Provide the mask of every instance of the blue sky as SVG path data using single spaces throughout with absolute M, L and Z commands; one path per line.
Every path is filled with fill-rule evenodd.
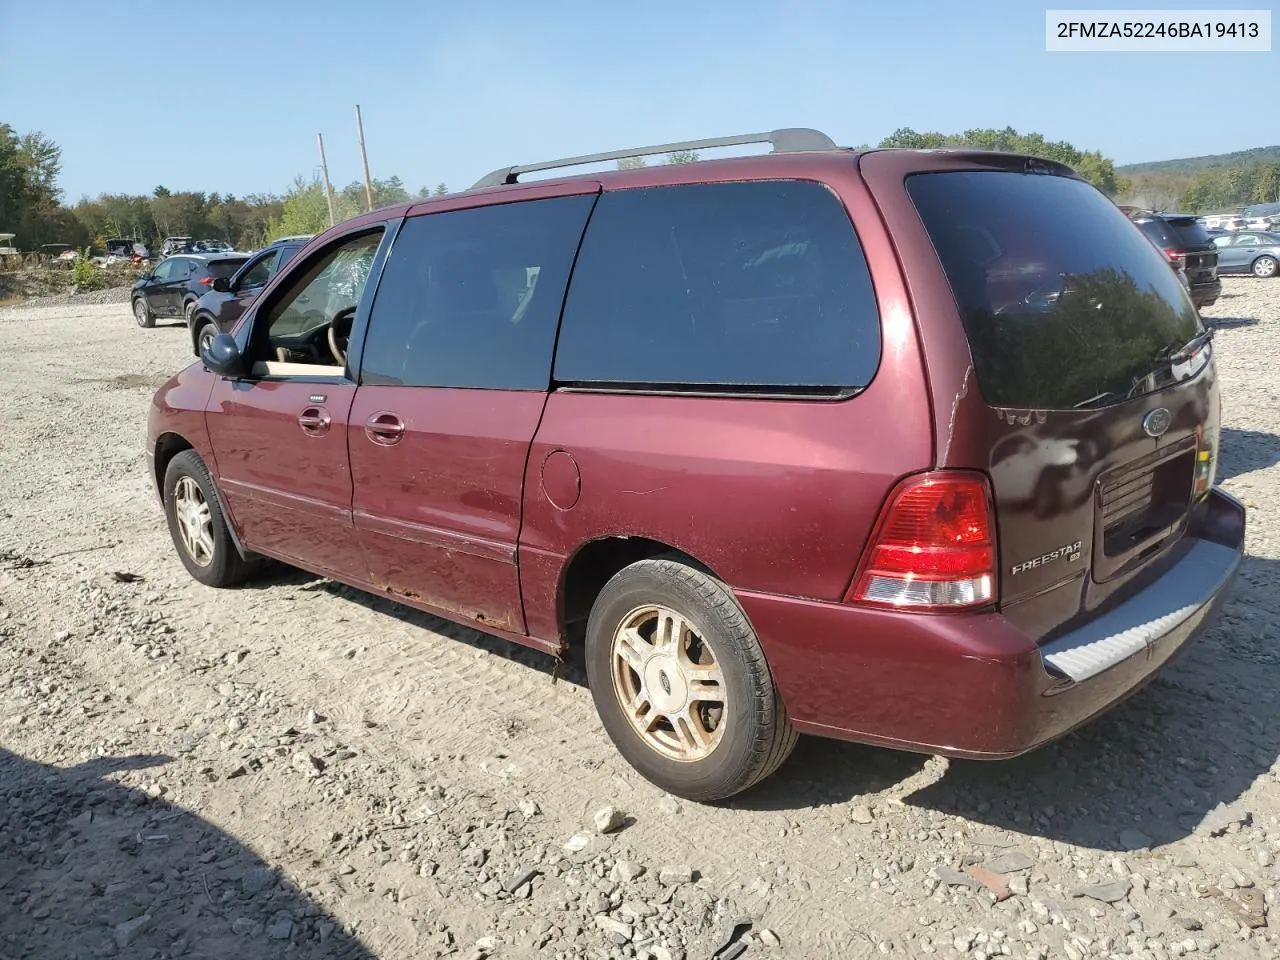
M 1066 2 L 773 2 L 709 0 L 569 3 L 431 3 L 391 0 L 236 3 L 128 0 L 0 0 L 0 118 L 20 130 L 41 129 L 62 145 L 66 198 L 109 192 L 148 192 L 156 186 L 237 193 L 282 192 L 296 174 L 317 170 L 315 134 L 323 131 L 335 186 L 360 177 L 353 109 L 361 103 L 373 176 L 399 175 L 411 189 L 442 181 L 459 190 L 496 166 L 640 144 L 794 126 L 818 126 L 842 144 L 873 143 L 900 126 L 945 131 L 1009 125 L 1105 152 L 1119 163 L 1195 155 L 1280 143 L 1280 115 L 1272 97 L 1261 105 L 1253 93 L 1275 87 L 1278 53 L 1045 53 L 1044 9 L 1098 5 Z M 1210 9 L 1266 8 L 1264 2 L 1163 1 L 1161 8 Z M 1233 81 L 1245 72 L 1271 79 L 1244 86 Z

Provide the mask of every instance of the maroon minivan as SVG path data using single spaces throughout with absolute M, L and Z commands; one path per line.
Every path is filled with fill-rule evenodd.
M 695 800 L 726 798 L 774 772 L 802 732 L 963 757 L 1008 758 L 1060 736 L 1132 693 L 1201 631 L 1220 604 L 1243 555 L 1244 508 L 1214 486 L 1220 406 L 1210 336 L 1167 262 L 1118 208 L 1066 166 L 987 152 L 842 150 L 817 131 L 786 130 L 750 137 L 676 144 L 499 170 L 467 192 L 366 213 L 315 238 L 267 286 L 240 322 L 155 395 L 146 449 L 181 561 L 202 584 L 231 586 L 270 557 L 563 657 L 580 646 L 603 728 L 632 766 L 665 790 Z M 521 183 L 522 174 L 583 163 L 758 141 L 771 141 L 773 153 Z

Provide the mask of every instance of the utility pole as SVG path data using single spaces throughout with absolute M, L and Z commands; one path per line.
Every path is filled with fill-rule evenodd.
M 365 144 L 360 105 L 355 106 L 359 145 L 363 167 L 367 206 L 368 212 L 373 210 L 373 200 L 370 175 Z
M 318 133 L 317 138 L 326 199 L 327 199 L 330 227 L 335 226 L 335 220 L 332 189 L 330 184 L 325 155 L 322 134 Z

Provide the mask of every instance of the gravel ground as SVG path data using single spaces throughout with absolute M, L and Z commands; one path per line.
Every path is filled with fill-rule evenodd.
M 577 669 L 553 684 L 547 658 L 301 573 L 284 572 L 236 591 L 213 592 L 192 582 L 175 558 L 143 465 L 144 412 L 153 388 L 190 359 L 182 327 L 138 330 L 125 306 L 63 305 L 0 311 L 0 729 L 0 958 L 534 957 L 669 958 L 1051 957 L 1280 956 L 1275 909 L 1280 870 L 1280 721 L 1275 644 L 1280 620 L 1280 281 L 1231 280 L 1214 309 L 1225 398 L 1223 481 L 1252 508 L 1248 557 L 1237 593 L 1219 625 L 1159 681 L 1085 730 L 1022 759 L 996 764 L 948 761 L 806 738 L 777 777 L 718 808 L 679 803 L 637 778 L 606 743 Z

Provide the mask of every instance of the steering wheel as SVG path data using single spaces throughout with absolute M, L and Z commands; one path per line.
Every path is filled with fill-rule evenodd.
M 338 311 L 330 325 L 327 334 L 329 348 L 338 365 L 345 367 L 347 362 L 346 351 L 349 346 L 349 339 L 357 307 L 351 306 Z

